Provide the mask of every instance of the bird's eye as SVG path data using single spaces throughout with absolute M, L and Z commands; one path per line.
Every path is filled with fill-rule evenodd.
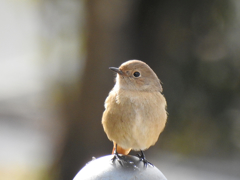
M 137 71 L 133 73 L 134 77 L 140 77 L 140 72 Z

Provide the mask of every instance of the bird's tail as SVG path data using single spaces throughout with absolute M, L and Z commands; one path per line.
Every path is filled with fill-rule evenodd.
M 117 153 L 125 155 L 128 155 L 131 150 L 131 148 L 129 149 L 123 149 L 121 146 L 117 145 Z M 113 145 L 114 144 L 112 152 L 113 155 L 116 147 L 116 144 L 114 141 Z

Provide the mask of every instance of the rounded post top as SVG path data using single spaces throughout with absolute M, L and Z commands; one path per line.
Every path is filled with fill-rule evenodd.
M 128 156 L 121 155 L 121 162 L 123 163 L 119 163 L 117 159 L 113 161 L 112 162 L 113 155 L 109 155 L 94 159 L 86 164 L 77 174 L 74 178 L 73 180 L 99 180 L 97 179 L 106 180 L 128 180 L 133 179 L 144 180 L 148 179 L 149 180 L 167 180 L 167 179 L 159 169 L 149 164 L 145 167 L 143 162 L 137 157 L 136 156 L 126 155 Z

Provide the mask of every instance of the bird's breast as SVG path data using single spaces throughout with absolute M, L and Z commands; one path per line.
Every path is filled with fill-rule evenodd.
M 110 139 L 121 145 L 122 147 L 126 147 L 138 150 L 141 149 L 145 149 L 154 144 L 157 140 L 160 133 L 163 129 L 165 125 L 166 119 L 166 109 L 165 111 L 166 103 L 164 96 L 159 92 L 141 92 L 121 90 L 116 92 L 112 91 L 106 101 L 105 106 L 106 109 L 104 113 L 105 118 L 102 120 L 106 122 L 107 126 L 111 126 L 114 132 L 113 133 L 110 129 L 109 133 L 105 131 Z M 109 128 L 104 128 L 108 130 Z

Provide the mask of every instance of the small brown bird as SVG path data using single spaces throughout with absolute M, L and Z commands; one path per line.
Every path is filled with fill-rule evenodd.
M 160 81 L 152 69 L 144 62 L 137 60 L 129 60 L 121 65 L 119 68 L 111 67 L 109 69 L 117 73 L 115 86 L 113 87 L 105 101 L 105 110 L 102 119 L 103 128 L 109 140 L 113 141 L 114 145 L 112 153 L 114 156 L 113 160 L 117 159 L 120 161 L 121 157 L 118 153 L 126 155 L 132 150 L 141 151 L 141 155 L 138 155 L 145 165 L 149 163 L 145 158 L 143 151 L 156 143 L 160 134 L 163 130 L 165 126 L 167 118 L 166 105 L 166 101 L 163 95 L 161 94 L 162 88 Z

